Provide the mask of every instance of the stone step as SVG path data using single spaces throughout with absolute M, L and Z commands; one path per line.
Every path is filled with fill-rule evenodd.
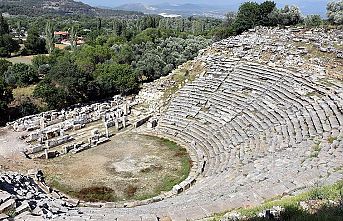
M 6 201 L 0 205 L 0 213 L 2 213 L 10 210 L 15 209 L 16 203 L 14 199 L 10 199 Z

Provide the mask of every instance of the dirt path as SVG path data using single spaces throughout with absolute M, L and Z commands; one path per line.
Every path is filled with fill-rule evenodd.
M 11 156 L 20 154 L 24 149 L 26 145 L 24 141 L 20 140 L 19 137 L 20 135 L 21 137 L 22 133 L 14 132 L 11 131 L 5 128 L 0 128 L 0 156 L 5 157 L 11 157 Z

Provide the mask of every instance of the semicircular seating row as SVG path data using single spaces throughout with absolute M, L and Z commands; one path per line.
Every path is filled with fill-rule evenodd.
M 199 189 L 206 189 L 215 192 L 220 192 L 223 187 L 227 193 L 228 186 L 236 186 L 235 191 L 248 182 L 254 181 L 259 182 L 269 179 L 266 175 L 274 172 L 270 166 L 276 163 L 283 164 L 292 164 L 294 171 L 275 171 L 275 176 L 283 176 L 282 182 L 286 185 L 285 192 L 291 192 L 305 187 L 326 179 L 332 174 L 334 165 L 342 165 L 342 160 L 339 156 L 343 147 L 343 91 L 342 86 L 334 82 L 316 83 L 311 80 L 311 76 L 306 76 L 281 69 L 272 68 L 259 64 L 239 62 L 218 56 L 207 58 L 208 68 L 207 75 L 199 78 L 183 87 L 172 100 L 166 112 L 162 117 L 159 123 L 159 131 L 171 138 L 186 145 L 195 159 L 196 174 L 202 176 L 201 185 L 191 188 L 190 192 L 198 193 Z M 328 163 L 320 169 L 320 174 L 305 173 L 307 167 L 314 166 L 319 159 Z M 236 176 L 252 176 L 239 182 L 223 184 L 224 179 L 229 180 L 234 178 L 237 182 Z M 305 182 L 294 182 L 294 177 L 308 175 L 309 179 Z M 333 146 L 326 142 L 329 138 L 337 140 Z M 336 157 L 332 157 L 332 148 L 337 149 Z M 334 178 L 329 178 L 336 180 L 342 178 L 342 172 Z M 264 171 L 256 171 L 256 166 L 264 169 Z M 274 183 L 281 182 L 276 177 Z
M 216 162 L 227 162 L 220 167 L 215 163 L 207 165 L 203 176 L 209 176 L 220 173 L 234 165 L 247 163 L 256 158 L 275 151 L 295 146 L 305 140 L 322 137 L 324 132 L 332 133 L 341 131 L 343 123 L 342 114 L 343 99 L 342 94 L 332 93 L 335 88 L 328 90 L 290 72 L 279 72 L 268 67 L 255 64 L 242 64 L 234 65 L 232 61 L 220 61 L 226 65 L 214 65 L 214 70 L 210 70 L 207 77 L 201 77 L 181 89 L 171 103 L 166 113 L 160 121 L 159 130 L 188 144 L 201 162 L 212 158 Z
M 197 179 L 196 183 L 186 191 L 173 197 L 157 202 L 133 208 L 80 208 L 85 216 L 93 217 L 102 216 L 109 218 L 122 217 L 118 220 L 152 220 L 161 215 L 168 215 L 174 220 L 197 219 L 232 208 L 257 204 L 276 195 L 291 194 L 321 183 L 332 183 L 343 178 L 343 86 L 334 82 L 316 83 L 308 77 L 282 69 L 275 69 L 258 64 L 239 62 L 218 56 L 203 58 L 207 64 L 207 74 L 187 84 L 175 94 L 159 122 L 157 130 L 165 136 L 187 146 L 194 162 L 191 175 Z

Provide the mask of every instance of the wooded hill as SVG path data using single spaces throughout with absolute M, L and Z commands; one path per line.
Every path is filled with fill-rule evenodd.
M 0 0 L 0 13 L 8 13 L 11 15 L 41 16 L 44 15 L 52 16 L 61 15 L 77 15 L 98 16 L 103 17 L 134 16 L 138 16 L 143 15 L 143 13 L 130 11 L 118 10 L 104 9 L 90 6 L 84 3 L 71 0 Z

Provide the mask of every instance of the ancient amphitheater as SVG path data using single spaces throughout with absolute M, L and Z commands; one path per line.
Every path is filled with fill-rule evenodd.
M 162 195 L 138 205 L 125 205 L 117 209 L 115 204 L 97 204 L 98 208 L 92 207 L 70 207 L 50 216 L 58 220 L 162 220 L 165 216 L 175 220 L 195 220 L 211 216 L 214 213 L 221 212 L 234 208 L 257 205 L 275 196 L 296 194 L 318 185 L 331 184 L 343 179 L 343 83 L 339 79 L 342 74 L 342 51 L 326 44 L 342 45 L 343 37 L 342 31 L 323 34 L 319 31 L 266 29 L 261 28 L 217 43 L 202 53 L 196 60 L 205 64 L 205 71 L 194 80 L 186 84 L 172 96 L 170 101 L 161 113 L 155 113 L 159 118 L 157 127 L 144 132 L 168 138 L 186 146 L 193 161 L 193 166 L 188 178 L 173 188 L 175 195 L 167 197 Z M 298 43 L 315 44 L 319 51 L 333 57 L 329 64 L 319 58 L 306 58 L 310 52 Z M 37 218 L 26 214 L 21 218 L 26 220 Z M 268 51 L 272 57 L 264 57 Z M 60 207 L 65 208 L 67 204 L 61 203 Z

